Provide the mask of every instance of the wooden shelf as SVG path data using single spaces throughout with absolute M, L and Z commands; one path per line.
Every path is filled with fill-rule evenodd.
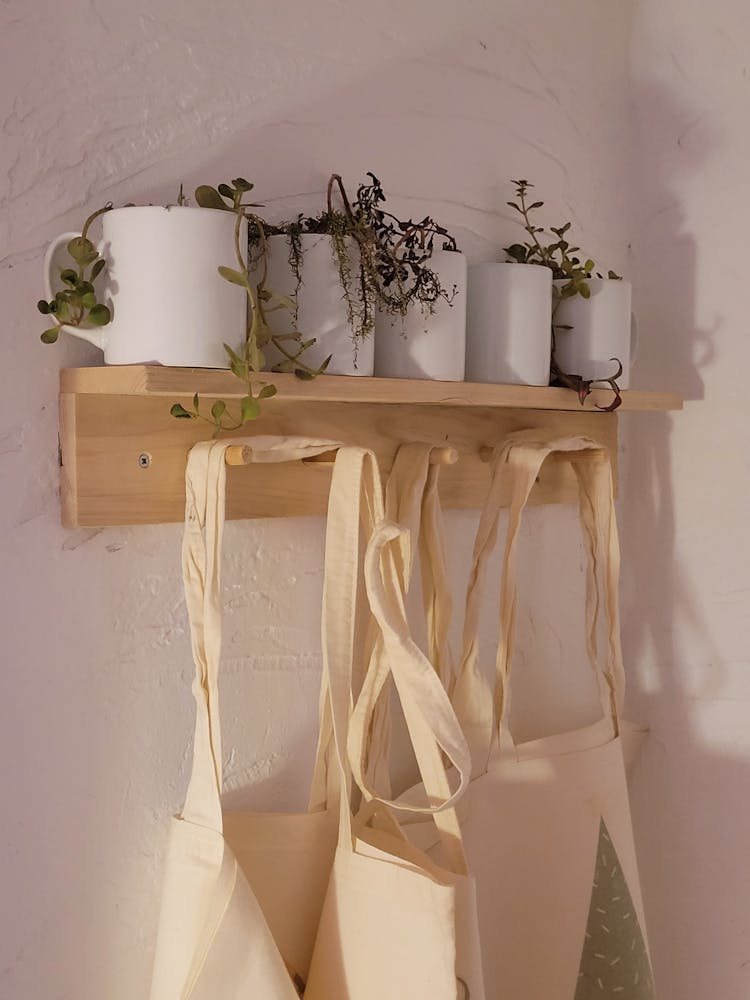
M 573 392 L 555 388 L 326 376 L 307 383 L 289 375 L 272 375 L 279 394 L 265 403 L 262 417 L 235 434 L 308 435 L 372 447 L 386 473 L 399 444 L 411 440 L 451 444 L 458 449 L 460 462 L 441 471 L 441 495 L 446 508 L 475 508 L 481 506 L 489 480 L 488 466 L 479 458 L 479 448 L 501 441 L 511 430 L 550 425 L 564 433 L 584 434 L 604 442 L 616 455 L 617 415 L 595 409 L 612 398 L 606 391 L 596 391 L 582 408 Z M 191 444 L 210 437 L 213 429 L 204 422 L 174 419 L 168 412 L 173 401 L 189 405 L 194 393 L 199 391 L 208 412 L 212 398 L 239 399 L 242 386 L 228 371 L 151 366 L 113 366 L 62 370 L 60 385 L 63 522 L 68 526 L 166 523 L 184 519 L 184 464 Z M 295 462 L 289 465 L 238 468 L 228 470 L 228 517 L 321 515 L 325 513 L 331 468 Z M 574 485 L 567 464 L 546 465 L 531 499 L 538 503 L 567 502 L 574 497 Z M 671 393 L 627 391 L 619 412 L 680 410 L 683 401 Z
M 478 383 L 340 376 L 320 376 L 312 381 L 303 381 L 292 375 L 268 375 L 278 388 L 280 396 L 289 401 L 312 400 L 322 402 L 436 405 L 578 411 L 582 408 L 575 393 L 563 388 Z M 198 392 L 202 395 L 226 398 L 238 398 L 243 395 L 241 384 L 227 370 L 175 368 L 153 366 L 119 366 L 64 369 L 61 373 L 61 391 L 72 393 L 176 397 Z M 624 392 L 620 411 L 667 411 L 682 409 L 682 399 L 674 393 L 631 390 Z M 590 395 L 582 409 L 596 411 L 598 405 L 608 405 L 612 394 L 599 388 Z

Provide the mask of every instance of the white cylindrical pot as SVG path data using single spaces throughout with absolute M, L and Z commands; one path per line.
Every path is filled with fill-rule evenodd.
M 441 297 L 436 302 L 432 313 L 421 308 L 418 303 L 414 303 L 405 317 L 387 315 L 379 310 L 375 326 L 375 374 L 383 377 L 463 381 L 465 368 L 466 315 L 466 290 L 467 270 L 466 259 L 461 252 L 439 250 L 434 252 L 426 265 L 438 275 L 442 288 L 449 293 L 450 302 Z
M 103 241 L 98 250 L 108 265 L 97 282 L 99 300 L 110 305 L 113 319 L 107 326 L 96 328 L 62 327 L 65 331 L 101 347 L 106 364 L 132 364 L 155 363 L 172 366 L 222 368 L 230 366 L 223 343 L 239 348 L 245 339 L 248 301 L 244 289 L 221 278 L 217 269 L 221 265 L 237 268 L 234 240 L 236 217 L 228 212 L 203 208 L 143 206 L 111 210 L 103 216 Z M 52 297 L 60 267 L 74 266 L 63 248 L 75 234 L 64 234 L 51 244 L 46 259 L 48 294 Z M 247 242 L 245 222 L 239 240 L 244 253 Z
M 268 267 L 266 287 L 273 292 L 288 297 L 296 302 L 296 310 L 278 309 L 268 316 L 269 325 L 275 334 L 288 334 L 298 331 L 304 341 L 315 338 L 315 343 L 300 357 L 309 367 L 318 368 L 328 356 L 333 355 L 325 374 L 372 376 L 374 363 L 373 335 L 364 339 L 356 336 L 351 324 L 334 245 L 328 235 L 306 234 L 300 236 L 301 258 L 298 277 L 290 263 L 291 246 L 288 236 L 276 235 L 268 238 Z M 356 278 L 359 272 L 358 246 L 353 239 L 346 239 L 352 277 L 349 294 L 358 310 L 361 306 L 361 290 Z M 284 359 L 283 355 L 271 344 L 265 350 L 267 367 L 271 368 Z M 290 341 L 285 344 L 291 350 L 294 343 Z M 369 308 L 374 311 L 374 302 L 369 302 Z
M 591 294 L 588 300 L 578 295 L 555 301 L 553 319 L 555 330 L 555 353 L 558 366 L 568 374 L 578 375 L 586 379 L 604 379 L 613 377 L 617 370 L 617 360 L 622 364 L 622 374 L 617 381 L 621 389 L 628 389 L 630 382 L 630 372 L 635 350 L 635 331 L 631 309 L 632 288 L 628 281 L 605 278 L 590 278 L 588 282 Z M 563 278 L 554 282 L 556 289 L 561 289 L 567 283 Z
M 551 350 L 552 272 L 546 267 L 513 263 L 483 263 L 470 268 L 468 275 L 466 377 L 468 381 L 508 384 L 549 385 Z

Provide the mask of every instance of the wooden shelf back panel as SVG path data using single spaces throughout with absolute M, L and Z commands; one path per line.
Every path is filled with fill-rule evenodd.
M 184 377 L 180 392 L 109 394 L 98 390 L 61 393 L 62 499 L 64 524 L 94 526 L 175 522 L 184 518 L 184 475 L 187 452 L 196 441 L 210 437 L 211 428 L 203 422 L 174 419 L 168 411 L 172 401 L 180 401 L 189 406 L 195 381 Z M 342 402 L 337 400 L 288 398 L 281 392 L 266 404 L 262 418 L 246 427 L 244 435 L 261 434 L 309 435 L 372 447 L 386 473 L 399 443 L 418 440 L 455 446 L 460 461 L 441 470 L 441 496 L 447 508 L 480 508 L 489 483 L 489 466 L 479 458 L 480 447 L 500 442 L 511 431 L 538 426 L 554 426 L 560 433 L 581 433 L 602 441 L 616 454 L 617 416 L 579 409 L 553 412 L 549 410 L 452 404 Z M 325 514 L 331 470 L 329 466 L 297 462 L 279 466 L 259 465 L 228 469 L 228 516 L 234 518 Z M 569 502 L 575 498 L 572 474 L 566 463 L 546 463 L 532 498 L 535 503 Z M 73 380 L 63 373 L 63 386 L 70 390 Z M 148 456 L 148 467 L 140 467 L 141 455 Z

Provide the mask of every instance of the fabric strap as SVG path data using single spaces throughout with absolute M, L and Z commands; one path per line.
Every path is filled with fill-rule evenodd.
M 624 674 L 620 644 L 618 589 L 619 555 L 611 465 L 607 449 L 591 439 L 577 436 L 563 437 L 536 429 L 509 436 L 496 456 L 489 494 L 480 519 L 467 592 L 462 659 L 453 699 L 470 746 L 475 774 L 485 771 L 491 749 L 500 735 L 509 740 L 508 716 L 510 704 L 511 657 L 514 646 L 517 597 L 516 572 L 518 538 L 524 509 L 545 458 L 554 453 L 568 457 L 573 466 L 579 489 L 579 509 L 587 561 L 586 600 L 586 641 L 588 658 L 596 675 L 603 714 L 612 720 L 613 730 L 617 734 L 624 691 Z M 500 635 L 493 688 L 479 664 L 479 616 L 488 559 L 496 545 L 501 491 L 509 480 L 511 495 L 501 579 Z M 600 585 L 605 595 L 608 628 L 606 654 L 600 663 L 597 636 L 600 615 L 599 598 Z
M 231 445 L 244 445 L 250 463 L 274 463 L 301 460 L 339 447 L 338 442 L 321 439 L 258 436 L 249 438 L 202 442 L 191 448 L 186 471 L 186 510 L 182 552 L 183 573 L 193 652 L 196 670 L 192 688 L 196 704 L 196 715 L 192 770 L 183 811 L 185 819 L 221 833 L 223 829 L 221 810 L 222 773 L 221 731 L 219 709 L 218 682 L 221 648 L 221 549 L 225 515 L 226 477 L 225 451 Z

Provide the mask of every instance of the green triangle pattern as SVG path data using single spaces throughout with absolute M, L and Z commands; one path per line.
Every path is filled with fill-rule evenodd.
M 654 986 L 648 953 L 636 911 L 616 851 L 602 818 L 600 825 L 597 853 L 591 900 L 580 965 L 575 1000 L 655 1000 Z

